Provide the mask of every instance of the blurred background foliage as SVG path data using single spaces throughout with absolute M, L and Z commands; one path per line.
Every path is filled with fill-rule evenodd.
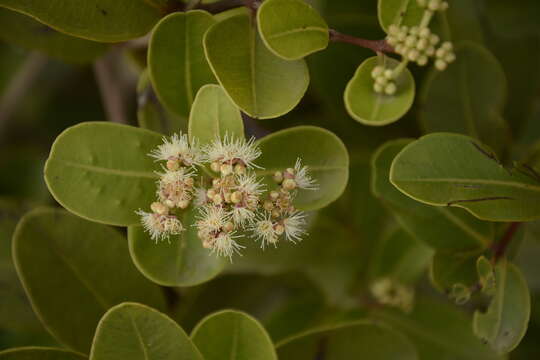
M 380 255 L 391 265 L 397 261 L 383 249 L 386 242 L 399 237 L 396 222 L 370 191 L 370 159 L 375 149 L 385 141 L 400 137 L 417 137 L 424 133 L 419 118 L 423 110 L 422 96 L 418 96 L 415 104 L 403 119 L 383 128 L 364 126 L 349 117 L 343 104 L 343 91 L 359 63 L 372 55 L 371 51 L 339 43 L 331 43 L 329 48 L 307 58 L 312 80 L 308 92 L 296 109 L 281 118 L 246 123 L 248 133 L 256 136 L 297 125 L 317 125 L 333 131 L 345 142 L 351 157 L 351 175 L 347 191 L 338 201 L 318 214 L 317 228 L 310 231 L 312 235 L 300 246 L 284 245 L 250 262 L 249 250 L 220 277 L 202 285 L 191 288 L 164 289 L 171 313 L 188 332 L 202 317 L 215 310 L 233 308 L 244 310 L 262 321 L 275 341 L 315 325 L 364 317 L 373 310 L 371 300 L 364 297 L 370 280 L 380 271 Z M 56 343 L 33 314 L 15 272 L 10 255 L 11 235 L 20 216 L 30 209 L 45 205 L 55 205 L 44 184 L 42 173 L 43 165 L 55 137 L 67 127 L 81 122 L 107 120 L 109 116 L 103 105 L 99 82 L 95 79 L 104 65 L 127 123 L 134 125 L 139 121 L 163 121 L 170 118 L 159 105 L 147 82 L 137 84 L 145 65 L 145 48 L 139 44 L 100 44 L 63 35 L 28 17 L 0 7 L 0 349 L 28 345 L 51 345 Z M 506 155 L 508 159 L 524 156 L 523 149 L 540 139 L 540 1 L 522 0 L 517 3 L 504 0 L 452 0 L 447 21 L 436 23 L 453 42 L 470 41 L 488 48 L 502 65 L 508 84 L 507 99 L 503 115 L 510 125 L 514 153 Z M 510 355 L 511 360 L 540 358 L 540 268 L 537 263 L 540 252 L 540 225 L 532 223 L 523 230 L 521 246 L 513 261 L 523 270 L 533 297 L 532 314 L 528 332 L 522 344 Z M 332 29 L 365 38 L 378 39 L 385 37 L 377 21 L 377 1 L 337 0 L 311 0 Z M 448 300 L 430 287 L 427 272 L 423 271 L 417 283 L 417 297 L 429 302 L 442 312 Z M 427 73 L 426 69 L 411 66 L 420 94 L 424 85 Z M 175 119 L 176 127 L 185 127 L 186 119 Z

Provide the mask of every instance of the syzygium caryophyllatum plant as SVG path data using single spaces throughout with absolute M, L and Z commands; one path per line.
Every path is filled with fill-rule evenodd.
M 293 201 L 298 192 L 304 190 L 317 190 L 316 182 L 310 176 L 308 167 L 298 158 L 293 167 L 277 171 L 272 175 L 276 188 L 266 189 L 254 168 L 261 168 L 254 163 L 261 153 L 253 138 L 248 141 L 226 135 L 222 138 L 217 138 L 206 146 L 199 146 L 196 139 L 190 139 L 184 134 L 174 135 L 170 139 L 164 138 L 163 143 L 148 155 L 162 163 L 163 171 L 156 173 L 160 176 L 157 182 L 156 199 L 150 206 L 150 212 L 138 210 L 144 228 L 155 241 L 165 240 L 186 230 L 187 226 L 195 226 L 203 246 L 219 256 L 231 257 L 245 247 L 238 243 L 238 239 L 246 234 L 259 243 L 263 249 L 270 244 L 276 246 L 281 238 L 293 242 L 300 241 L 306 233 L 306 222 L 304 213 L 295 208 Z M 193 204 L 197 208 L 198 214 L 195 224 L 182 224 L 180 218 L 181 212 Z M 203 167 L 208 171 L 200 171 Z

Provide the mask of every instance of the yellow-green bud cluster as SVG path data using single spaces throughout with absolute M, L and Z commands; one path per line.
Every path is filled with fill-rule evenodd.
M 450 63 L 454 62 L 456 58 L 455 54 L 453 50 L 453 45 L 449 42 L 444 42 L 436 51 L 435 58 L 436 56 L 435 64 L 435 68 L 440 71 L 444 71 Z
M 395 75 L 393 70 L 385 67 L 381 65 L 377 65 L 379 66 L 374 67 L 371 73 L 372 78 L 374 79 L 374 83 L 373 88 L 376 93 L 382 94 L 391 95 L 395 94 L 397 88 L 395 80 Z
M 417 4 L 421 7 L 433 12 L 440 11 L 444 11 L 448 9 L 448 2 L 441 0 L 417 0 Z
M 432 33 L 428 27 L 421 27 L 415 26 L 411 27 L 403 26 L 391 25 L 389 29 L 389 34 L 386 41 L 392 46 L 393 46 L 395 51 L 408 61 L 417 63 L 419 66 L 423 66 L 427 64 L 430 57 L 434 56 L 436 52 L 436 45 L 439 43 L 440 39 L 437 35 Z
M 381 304 L 399 308 L 406 312 L 410 312 L 412 310 L 414 303 L 414 290 L 390 278 L 381 278 L 372 283 L 370 288 L 372 296 Z

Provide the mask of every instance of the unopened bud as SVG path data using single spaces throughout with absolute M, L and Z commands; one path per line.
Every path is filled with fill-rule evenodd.
M 453 63 L 451 62 L 455 61 L 456 57 L 454 53 L 451 53 L 447 54 L 444 58 L 444 60 L 448 63 Z
M 241 192 L 240 191 L 236 191 L 231 195 L 230 200 L 232 203 L 237 204 L 241 202 L 243 198 L 243 196 Z
M 192 178 L 187 178 L 184 183 L 188 186 L 191 187 L 194 185 L 194 179 Z
M 385 88 L 384 90 L 386 95 L 394 95 L 396 92 L 397 88 L 395 84 L 396 83 L 389 83 Z
M 284 233 L 285 229 L 283 225 L 279 224 L 274 227 L 275 234 L 276 233 L 278 235 L 282 235 Z
M 178 160 L 175 160 L 171 159 L 167 161 L 166 165 L 167 169 L 171 171 L 175 171 L 179 169 L 180 168 L 180 164 Z
M 273 176 L 274 181 L 279 184 L 280 183 L 283 181 L 283 175 L 281 171 L 276 171 Z
M 277 218 L 281 215 L 280 211 L 277 209 L 273 209 L 271 213 L 272 217 Z
M 214 203 L 214 204 L 219 205 L 223 203 L 223 198 L 220 194 L 216 194 L 212 199 Z
M 381 84 L 375 83 L 373 86 L 373 90 L 377 93 L 381 93 L 382 92 L 384 88 Z
M 212 181 L 212 185 L 215 187 L 219 187 L 221 183 L 221 180 L 218 178 L 214 178 Z
M 282 184 L 282 187 L 286 190 L 293 190 L 295 189 L 297 185 L 295 180 L 291 179 L 285 179 Z
M 235 174 L 240 175 L 247 173 L 246 172 L 246 168 L 245 166 L 241 164 L 237 164 L 236 166 L 235 164 L 234 170 Z
M 268 211 L 272 211 L 274 208 L 274 206 L 272 202 L 268 200 L 266 200 L 263 204 L 263 208 Z
M 220 171 L 222 175 L 226 176 L 231 174 L 233 173 L 233 169 L 232 165 L 228 164 L 222 164 L 220 167 Z
M 443 60 L 439 59 L 437 59 L 435 63 L 435 65 L 436 69 L 440 71 L 444 71 L 447 67 L 447 63 Z
M 217 194 L 215 190 L 211 189 L 209 189 L 206 194 L 209 199 L 213 199 L 216 195 Z
M 167 215 L 169 212 L 169 208 L 165 205 L 159 202 L 153 202 L 150 207 L 153 212 L 160 215 Z
M 213 243 L 211 239 L 207 239 L 203 241 L 203 247 L 207 249 L 211 249 L 213 244 Z
M 232 202 L 231 201 L 231 193 L 229 192 L 225 192 L 224 195 L 224 201 L 228 203 Z
M 223 226 L 223 230 L 226 232 L 232 232 L 234 229 L 234 224 L 232 222 L 228 222 Z
M 220 170 L 220 163 L 216 161 L 215 161 L 213 162 L 212 162 L 210 166 L 211 170 L 215 172 L 219 172 Z
M 172 208 L 176 205 L 175 204 L 172 200 L 168 199 L 164 201 L 164 203 L 167 207 Z
M 182 209 L 186 209 L 189 206 L 190 202 L 189 200 L 181 200 L 183 201 L 179 201 L 177 205 L 178 205 L 178 207 Z
M 375 78 L 379 76 L 383 73 L 384 69 L 383 67 L 379 65 L 380 66 L 375 66 L 372 71 L 371 74 L 372 77 Z
M 269 195 L 272 200 L 276 200 L 278 199 L 280 195 L 279 192 L 275 191 L 271 191 Z

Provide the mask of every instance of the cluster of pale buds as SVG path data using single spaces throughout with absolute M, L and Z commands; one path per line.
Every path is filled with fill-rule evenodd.
M 443 11 L 447 10 L 449 5 L 448 2 L 441 0 L 417 0 L 417 4 L 421 7 L 433 12 L 439 11 Z
M 434 56 L 436 52 L 436 47 L 440 40 L 439 36 L 432 33 L 430 29 L 427 26 L 423 27 L 414 26 L 410 27 L 404 26 L 390 25 L 387 40 L 387 42 L 395 48 L 393 49 L 406 60 L 417 63 L 419 66 L 423 66 L 427 64 L 430 57 Z
M 454 52 L 452 43 L 448 42 L 444 42 L 441 46 L 436 52 L 436 57 L 435 66 L 438 70 L 442 71 L 446 69 L 449 64 L 455 61 L 456 57 Z
M 392 95 L 396 93 L 397 87 L 394 79 L 395 75 L 394 71 L 385 67 L 381 65 L 378 65 L 372 69 L 371 75 L 374 80 L 373 90 L 377 93 L 383 93 L 387 95 Z
M 372 283 L 370 289 L 371 293 L 378 303 L 389 306 L 399 308 L 405 312 L 409 312 L 412 310 L 414 303 L 414 291 L 413 289 L 390 278 L 385 277 L 378 279 Z

